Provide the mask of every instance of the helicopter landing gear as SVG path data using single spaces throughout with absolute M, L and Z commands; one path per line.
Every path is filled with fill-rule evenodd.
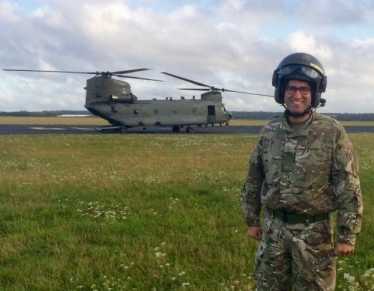
M 180 127 L 178 126 L 173 126 L 172 129 L 173 132 L 178 133 L 180 131 Z
M 126 126 L 122 125 L 121 128 L 121 132 L 123 133 L 127 133 L 128 128 Z
M 188 133 L 192 133 L 193 131 L 193 127 L 187 126 L 186 131 Z

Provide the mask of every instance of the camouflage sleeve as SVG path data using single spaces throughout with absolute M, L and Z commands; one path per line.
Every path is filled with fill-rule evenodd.
M 261 189 L 263 181 L 263 169 L 261 157 L 261 141 L 259 141 L 249 161 L 249 168 L 248 173 L 245 184 L 244 184 L 241 196 L 241 201 L 245 217 L 246 223 L 249 226 L 260 226 L 261 200 Z
M 354 247 L 357 234 L 359 233 L 361 229 L 363 208 L 361 190 L 358 172 L 358 161 L 354 153 L 352 145 L 345 130 L 342 126 L 338 134 L 333 155 L 332 176 L 333 183 L 338 202 L 337 224 L 338 232 L 338 242 L 353 245 Z

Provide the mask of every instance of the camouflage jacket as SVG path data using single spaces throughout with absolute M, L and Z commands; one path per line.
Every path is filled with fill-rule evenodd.
M 252 226 L 260 226 L 260 214 L 263 206 L 273 210 L 278 210 L 290 213 L 300 213 L 312 215 L 337 211 L 338 242 L 347 243 L 354 245 L 356 236 L 360 232 L 361 226 L 363 209 L 360 183 L 358 175 L 358 164 L 351 143 L 345 130 L 342 125 L 333 119 L 314 112 L 309 120 L 298 130 L 294 130 L 288 123 L 284 116 L 270 121 L 261 131 L 258 142 L 250 159 L 248 175 L 243 190 L 241 198 L 247 225 Z

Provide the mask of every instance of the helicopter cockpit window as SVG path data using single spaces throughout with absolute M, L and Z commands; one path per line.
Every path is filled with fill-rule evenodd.
M 221 110 L 224 112 L 226 112 L 225 106 L 222 104 L 221 106 Z
M 136 115 L 140 112 L 137 110 L 135 110 L 132 112 Z

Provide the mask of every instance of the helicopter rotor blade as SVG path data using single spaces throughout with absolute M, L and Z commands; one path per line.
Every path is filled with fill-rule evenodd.
M 274 97 L 273 95 L 261 94 L 257 93 L 247 92 L 238 91 L 230 90 L 222 88 L 222 90 L 221 88 L 222 92 L 232 92 L 245 94 L 254 95 L 263 96 L 270 97 Z
M 270 97 L 275 97 L 272 95 L 261 94 L 249 92 L 238 91 L 225 89 L 223 87 L 222 89 L 216 88 L 212 89 L 214 90 L 209 89 L 191 88 L 178 88 L 179 90 L 183 90 L 200 91 L 213 91 L 230 92 L 239 93 L 253 95 L 263 96 Z
M 198 88 L 178 88 L 178 90 L 184 90 L 199 91 L 210 91 L 210 89 L 206 88 L 208 89 Z
M 149 70 L 151 69 L 146 68 L 142 68 L 140 69 L 136 69 L 128 70 L 120 71 L 110 72 L 114 75 L 115 74 L 125 74 L 135 72 Z
M 140 77 L 129 76 L 125 76 L 121 75 L 113 74 L 113 76 L 125 78 L 130 78 L 134 79 L 147 80 L 154 81 L 165 82 L 162 80 L 153 79 Z
M 82 74 L 93 74 L 98 76 L 100 75 L 108 77 L 118 74 L 124 74 L 141 71 L 150 70 L 146 68 L 141 68 L 139 69 L 124 70 L 120 71 L 110 72 L 109 71 L 103 72 L 95 71 L 97 72 L 86 72 L 68 71 L 64 71 L 44 70 L 38 70 L 18 69 L 2 69 L 5 71 L 14 71 L 33 72 L 38 72 L 57 73 L 63 73 Z
M 97 74 L 100 72 L 84 72 L 68 71 L 59 71 L 43 70 L 35 70 L 19 69 L 2 69 L 5 71 L 16 71 L 33 72 L 44 72 L 61 73 L 68 73 L 85 74 Z
M 210 88 L 212 87 L 205 84 L 200 83 L 192 80 L 188 79 L 175 75 L 165 72 L 162 72 L 162 73 L 170 76 L 176 78 L 192 83 L 196 85 Z

